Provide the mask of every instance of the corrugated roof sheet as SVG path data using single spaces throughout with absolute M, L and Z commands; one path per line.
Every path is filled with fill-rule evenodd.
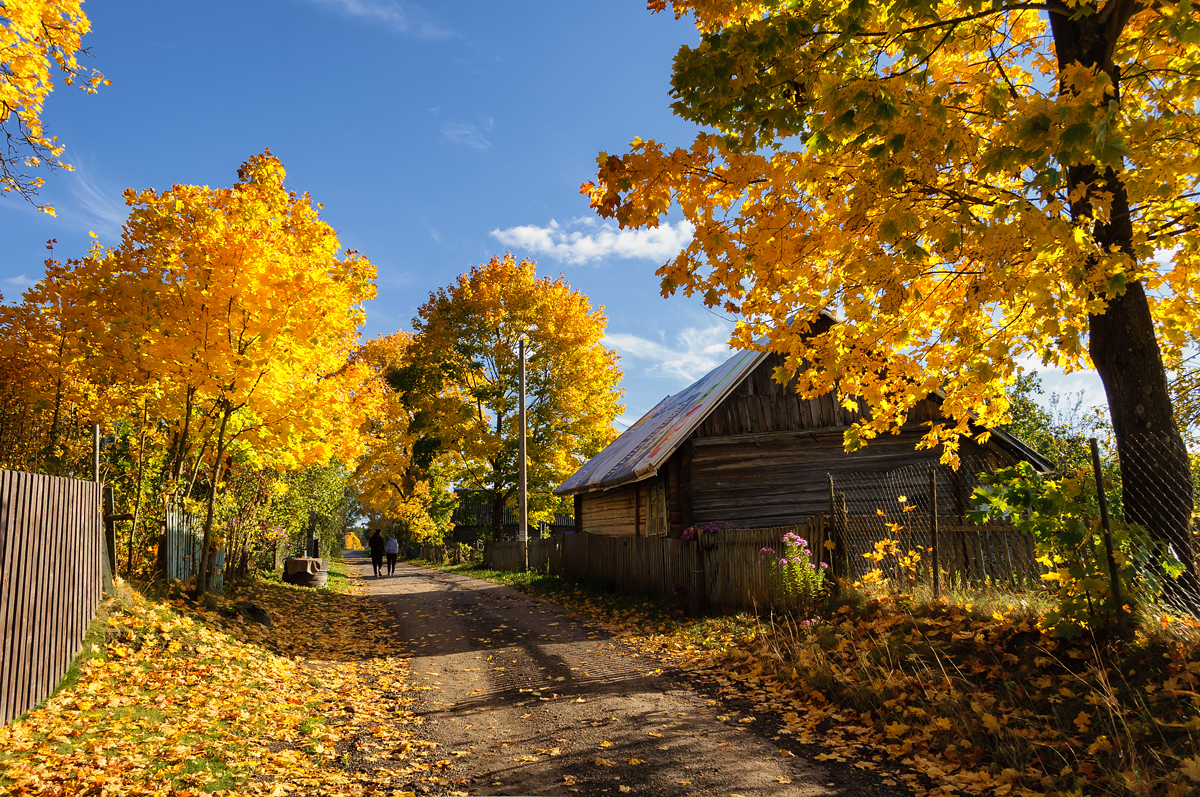
M 741 351 L 678 394 L 664 399 L 602 451 L 586 463 L 554 492 L 558 495 L 569 495 L 586 491 L 601 490 L 653 476 L 680 444 L 684 442 L 700 423 L 769 353 L 758 351 Z

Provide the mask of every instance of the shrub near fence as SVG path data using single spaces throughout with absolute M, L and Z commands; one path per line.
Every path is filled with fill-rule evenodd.
M 0 470 L 0 644 L 0 723 L 7 723 L 36 705 L 53 691 L 77 654 L 100 601 L 103 586 L 101 492 L 100 483 Z

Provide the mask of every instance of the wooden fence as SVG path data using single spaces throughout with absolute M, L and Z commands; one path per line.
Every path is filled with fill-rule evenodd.
M 687 541 L 673 538 L 596 535 L 587 533 L 563 534 L 529 541 L 529 569 L 605 584 L 620 592 L 669 599 L 695 615 L 751 611 L 776 606 L 777 598 L 771 590 L 772 556 L 763 555 L 764 548 L 783 554 L 782 538 L 791 531 L 806 540 L 815 561 L 824 561 L 840 577 L 855 580 L 877 566 L 894 578 L 894 557 L 876 566 L 862 555 L 874 550 L 877 541 L 895 536 L 902 551 L 917 550 L 925 555 L 916 575 L 928 579 L 932 545 L 930 530 L 915 518 L 899 532 L 886 526 L 879 517 L 844 516 L 836 524 L 819 515 L 800 525 L 701 534 L 700 539 Z M 985 580 L 1030 582 L 1044 572 L 1036 561 L 1033 538 L 1010 526 L 968 526 L 948 524 L 939 528 L 938 556 L 943 581 L 977 583 Z M 520 548 L 517 542 L 486 542 L 483 562 L 489 568 L 514 571 L 520 569 Z
M 1009 525 L 983 525 L 963 524 L 961 518 L 953 516 L 939 516 L 937 539 L 937 556 L 942 582 L 970 584 L 999 583 L 1029 584 L 1038 581 L 1047 568 L 1037 561 L 1034 536 Z M 890 529 L 879 515 L 845 516 L 831 524 L 831 534 L 840 544 L 836 547 L 846 555 L 836 559 L 837 576 L 855 581 L 877 566 L 888 577 L 900 577 L 895 557 L 889 556 L 876 565 L 862 555 L 874 550 L 877 542 L 894 538 L 901 552 L 915 551 L 920 557 L 913 574 L 922 581 L 931 580 L 934 545 L 930 518 L 916 515 Z
M 763 547 L 782 551 L 782 537 L 791 531 L 805 538 L 814 552 L 824 551 L 825 526 L 823 517 L 817 516 L 804 525 L 702 534 L 700 540 L 683 540 L 666 537 L 609 536 L 584 533 L 554 535 L 545 539 L 529 540 L 529 568 L 583 580 L 604 582 L 621 592 L 669 599 L 694 614 L 727 613 L 766 607 L 772 604 L 768 566 L 763 563 Z M 520 548 L 517 542 L 490 542 L 485 545 L 484 565 L 499 570 L 519 570 Z
M 199 570 L 203 537 L 203 520 L 178 508 L 168 505 L 165 511 L 165 524 L 164 533 L 159 543 L 162 548 L 161 557 L 167 581 L 178 580 L 186 583 L 194 580 Z M 213 551 L 212 576 L 209 587 L 212 591 L 222 592 L 224 583 L 225 548 Z
M 52 692 L 78 652 L 99 603 L 103 586 L 101 484 L 0 469 L 0 642 L 0 723 L 7 723 L 39 703 Z

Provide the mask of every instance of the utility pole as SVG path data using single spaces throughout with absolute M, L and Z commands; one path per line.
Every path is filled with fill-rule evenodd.
M 519 454 L 518 459 L 519 497 L 519 516 L 518 539 L 521 550 L 521 571 L 528 571 L 528 518 L 527 495 L 526 438 L 526 383 L 525 334 L 519 337 L 519 391 L 520 395 L 519 412 Z

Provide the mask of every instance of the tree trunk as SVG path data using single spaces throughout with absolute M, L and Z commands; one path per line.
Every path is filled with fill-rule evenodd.
M 207 591 L 210 583 L 209 573 L 212 559 L 211 545 L 217 487 L 220 480 L 225 448 L 225 433 L 228 421 L 233 412 L 233 408 L 227 408 L 222 411 L 220 427 L 218 434 L 217 446 L 207 504 L 207 509 L 202 541 L 200 566 L 196 577 L 195 594 L 197 599 Z
M 1089 353 L 1105 388 L 1120 460 L 1125 520 L 1144 526 L 1160 543 L 1171 546 L 1188 571 L 1180 587 L 1192 592 L 1196 574 L 1191 528 L 1192 482 L 1189 458 L 1173 415 L 1166 375 L 1145 290 L 1140 282 L 1129 282 L 1122 294 L 1109 300 L 1104 314 L 1089 317 Z M 1120 100 L 1119 68 L 1112 62 L 1113 47 L 1137 4 L 1128 0 L 1113 0 L 1098 13 L 1080 17 L 1060 2 L 1052 3 L 1049 14 L 1060 71 L 1076 62 L 1104 71 L 1112 81 L 1114 99 Z M 1119 250 L 1133 258 L 1133 220 L 1123 179 L 1117 170 L 1084 163 L 1066 168 L 1070 190 L 1087 186 L 1087 191 L 1070 205 L 1075 221 L 1094 219 L 1093 201 L 1104 191 L 1112 196 L 1108 219 L 1095 222 L 1094 234 L 1097 244 L 1106 251 Z
M 491 520 L 492 539 L 498 541 L 502 540 L 503 524 L 503 516 L 505 500 L 503 491 L 496 485 L 493 489 L 492 508 L 490 522 Z

